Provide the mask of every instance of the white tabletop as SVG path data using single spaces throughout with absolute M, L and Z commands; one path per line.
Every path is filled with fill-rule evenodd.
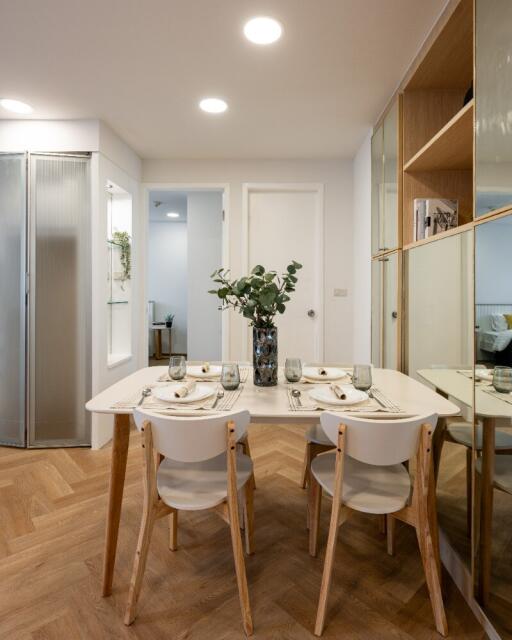
M 422 369 L 417 372 L 421 377 L 438 389 L 449 395 L 470 408 L 473 404 L 473 397 L 475 402 L 475 413 L 482 417 L 512 418 L 512 405 L 496 396 L 487 393 L 484 389 L 490 385 L 477 383 L 474 390 L 474 397 L 473 394 L 473 379 L 454 369 Z
M 440 416 L 448 416 L 457 415 L 460 411 L 459 407 L 419 382 L 397 371 L 382 369 L 373 369 L 373 384 L 382 391 L 385 396 L 400 406 L 405 415 L 416 415 L 436 413 Z M 318 420 L 319 411 L 290 411 L 287 393 L 288 387 L 280 370 L 279 383 L 276 387 L 257 387 L 253 383 L 250 375 L 234 408 L 247 409 L 251 414 L 252 422 L 269 422 L 310 423 Z M 131 414 L 133 410 L 128 408 L 114 408 L 115 404 L 132 396 L 144 387 L 157 381 L 160 376 L 167 371 L 167 366 L 143 368 L 116 383 L 94 397 L 85 406 L 90 412 L 111 414 L 118 413 Z M 391 417 L 391 414 L 378 414 L 372 413 L 372 417 Z

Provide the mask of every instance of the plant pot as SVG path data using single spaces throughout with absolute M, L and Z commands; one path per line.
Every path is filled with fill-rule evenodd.
M 166 322 L 165 324 L 166 328 L 172 328 L 172 322 Z
M 278 363 L 278 334 L 277 327 L 267 328 L 261 328 L 253 327 L 253 358 L 254 376 L 253 380 L 255 385 L 264 387 L 277 385 Z

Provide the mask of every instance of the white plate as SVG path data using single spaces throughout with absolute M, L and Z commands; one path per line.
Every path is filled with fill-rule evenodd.
M 303 367 L 303 377 L 306 378 L 317 381 L 332 381 L 341 379 L 347 377 L 347 373 L 344 369 L 329 367 L 324 367 L 325 372 L 326 370 L 326 375 L 322 375 L 318 373 L 319 367 Z
M 487 369 L 476 368 L 475 371 L 475 379 L 477 380 L 481 380 L 492 381 L 493 379 L 493 370 Z
M 175 392 L 183 383 L 176 382 L 168 385 L 156 387 L 152 390 L 152 395 L 161 401 L 174 403 L 191 403 L 200 401 L 208 398 L 215 394 L 215 389 L 211 386 L 203 384 L 197 384 L 193 392 L 182 398 L 175 397 Z
M 339 399 L 327 385 L 313 387 L 308 393 L 312 399 L 326 404 L 339 405 L 343 406 L 361 403 L 369 398 L 368 394 L 365 392 L 346 385 L 340 385 L 348 397 L 345 400 Z
M 209 372 L 203 372 L 201 368 L 202 365 L 191 365 L 187 367 L 187 375 L 196 378 L 204 378 L 206 379 L 219 378 L 221 374 L 222 368 L 220 365 L 210 365 Z

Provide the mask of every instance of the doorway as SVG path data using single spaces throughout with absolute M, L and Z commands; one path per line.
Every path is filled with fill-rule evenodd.
M 223 318 L 218 309 L 218 300 L 207 291 L 211 288 L 211 272 L 226 264 L 223 258 L 225 211 L 224 203 L 225 189 L 220 187 L 187 188 L 187 186 L 150 188 L 146 190 L 148 211 L 147 257 L 148 343 L 149 365 L 162 365 L 172 355 L 183 355 L 189 360 L 220 361 L 223 356 Z

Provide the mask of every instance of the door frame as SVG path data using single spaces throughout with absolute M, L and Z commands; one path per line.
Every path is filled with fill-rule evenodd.
M 242 184 L 242 265 L 244 272 L 248 273 L 250 269 L 249 258 L 249 198 L 251 194 L 256 192 L 277 193 L 283 192 L 302 193 L 314 193 L 316 197 L 315 217 L 316 227 L 316 252 L 315 269 L 316 297 L 314 306 L 318 311 L 318 321 L 316 327 L 315 346 L 314 344 L 316 362 L 324 362 L 325 317 L 324 308 L 324 280 L 325 264 L 324 241 L 324 183 L 319 183 L 247 182 Z M 249 345 L 249 324 L 245 322 L 242 334 L 242 347 L 241 352 L 246 361 L 252 361 Z
M 164 183 L 142 183 L 143 213 L 142 255 L 144 259 L 140 262 L 144 265 L 142 279 L 143 300 L 147 303 L 147 291 L 148 287 L 147 278 L 149 215 L 149 195 L 152 190 L 172 191 L 222 191 L 223 197 L 223 209 L 224 213 L 222 231 L 222 267 L 230 269 L 230 253 L 229 249 L 230 235 L 230 214 L 229 210 L 230 200 L 230 183 L 186 183 L 176 183 L 166 182 Z M 222 321 L 221 351 L 223 360 L 229 360 L 229 339 L 230 319 L 228 313 L 222 312 Z M 144 304 L 143 335 L 147 336 L 149 331 L 146 304 Z M 149 355 L 147 338 L 143 345 L 143 360 L 147 363 Z

